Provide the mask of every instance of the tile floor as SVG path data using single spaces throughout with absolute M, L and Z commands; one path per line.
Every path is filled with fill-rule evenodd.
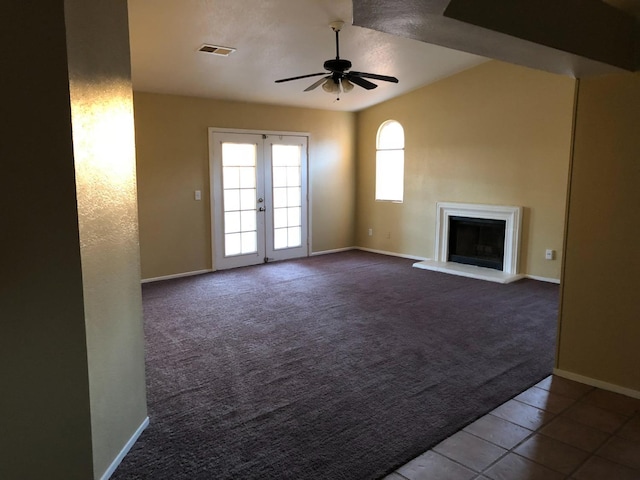
M 510 400 L 387 476 L 384 480 L 579 480 L 640 480 L 640 400 L 592 387 L 556 376 L 550 376 L 531 388 Z

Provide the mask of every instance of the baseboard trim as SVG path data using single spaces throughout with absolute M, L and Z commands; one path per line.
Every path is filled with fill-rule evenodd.
M 141 279 L 141 284 L 147 283 L 186 277 L 204 274 L 206 273 L 210 273 L 214 271 L 213 269 L 204 269 L 206 270 L 201 270 L 182 273 L 163 276 L 143 279 Z
M 525 277 L 529 279 L 545 282 L 557 284 L 560 284 L 560 279 L 551 278 L 547 277 L 543 277 L 532 275 L 530 275 L 526 274 Z
M 130 450 L 143 432 L 149 424 L 149 417 L 146 417 L 113 461 L 104 473 L 100 478 L 100 480 L 108 480 L 115 471 Z
M 640 391 L 635 390 L 606 382 L 596 379 L 560 369 L 554 367 L 553 373 L 561 377 L 612 392 L 618 393 L 633 398 L 640 399 Z
M 387 251 L 372 249 L 364 247 L 347 247 L 342 248 L 313 252 L 309 256 L 317 256 L 337 253 L 354 250 L 359 250 L 374 253 L 421 261 L 429 260 L 428 258 L 424 257 L 402 254 Z M 216 270 L 210 269 L 201 270 L 150 278 L 141 279 L 141 284 L 193 276 L 214 272 Z M 526 274 L 525 277 L 531 279 L 539 281 L 557 284 L 560 284 L 560 280 L 553 278 L 536 276 Z
M 310 256 L 317 256 L 331 254 L 349 251 L 356 249 L 356 247 L 344 247 L 346 248 L 342 248 L 327 250 L 321 251 L 311 252 Z
M 427 258 L 412 255 L 402 254 L 396 252 L 392 252 L 380 250 L 372 249 L 364 247 L 354 247 L 355 249 L 363 251 L 391 256 L 409 259 L 413 260 L 422 261 L 427 260 Z

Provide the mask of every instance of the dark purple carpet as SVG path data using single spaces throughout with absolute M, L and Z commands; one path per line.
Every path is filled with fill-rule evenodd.
M 503 285 L 412 268 L 411 260 L 355 251 L 270 264 L 145 285 L 143 291 L 147 353 L 148 403 L 151 423 L 115 473 L 113 479 L 229 479 L 240 480 L 289 479 L 378 479 L 552 372 L 559 286 L 530 280 Z

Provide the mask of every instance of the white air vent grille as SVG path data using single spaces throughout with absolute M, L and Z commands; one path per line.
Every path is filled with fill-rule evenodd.
M 203 44 L 198 50 L 198 51 L 216 55 L 223 56 L 227 56 L 236 51 L 235 48 L 219 46 L 207 44 Z

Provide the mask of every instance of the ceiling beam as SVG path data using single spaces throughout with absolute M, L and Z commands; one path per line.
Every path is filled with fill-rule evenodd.
M 640 55 L 638 22 L 632 14 L 597 0 L 476 0 L 399 0 L 392 2 L 377 0 L 353 0 L 354 12 L 354 24 L 360 26 L 530 67 L 576 77 L 638 69 Z

